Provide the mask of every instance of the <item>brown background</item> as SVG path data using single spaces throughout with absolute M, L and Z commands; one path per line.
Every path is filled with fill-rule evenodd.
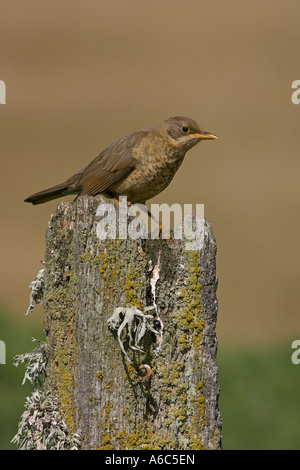
M 23 317 L 28 305 L 28 285 L 40 268 L 44 253 L 44 232 L 51 213 L 55 210 L 58 201 L 35 207 L 22 202 L 31 193 L 61 181 L 86 164 L 113 140 L 127 133 L 153 124 L 172 115 L 183 114 L 196 119 L 205 129 L 218 135 L 219 141 L 204 142 L 190 151 L 171 185 L 151 202 L 205 203 L 206 218 L 212 223 L 218 244 L 219 309 L 218 332 L 220 342 L 262 344 L 283 340 L 289 349 L 292 339 L 299 339 L 299 235 L 300 107 L 291 103 L 291 83 L 300 77 L 299 63 L 300 33 L 299 23 L 300 5 L 298 0 L 260 0 L 194 1 L 160 0 L 92 1 L 9 1 L 0 5 L 0 79 L 6 82 L 8 104 L 0 106 L 1 204 L 0 248 L 1 252 L 0 299 L 7 313 Z

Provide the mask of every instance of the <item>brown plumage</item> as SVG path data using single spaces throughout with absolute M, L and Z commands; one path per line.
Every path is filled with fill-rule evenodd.
M 144 203 L 162 191 L 168 186 L 182 162 L 187 151 L 203 139 L 217 139 L 215 135 L 204 131 L 195 121 L 187 117 L 177 116 L 168 119 L 152 127 L 132 133 L 115 141 L 107 147 L 88 165 L 62 183 L 29 196 L 25 201 L 35 205 L 46 202 L 59 197 L 72 194 L 83 195 L 87 194 L 94 196 L 100 193 L 109 198 L 117 198 L 124 195 L 132 203 Z

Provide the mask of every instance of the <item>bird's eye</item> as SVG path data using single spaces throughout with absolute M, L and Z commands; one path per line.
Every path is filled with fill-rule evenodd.
M 187 126 L 183 126 L 182 129 L 183 132 L 186 133 L 190 130 L 189 129 Z

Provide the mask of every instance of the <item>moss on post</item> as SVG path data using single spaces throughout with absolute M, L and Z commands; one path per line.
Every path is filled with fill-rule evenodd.
M 44 295 L 45 329 L 49 352 L 45 388 L 55 396 L 70 433 L 77 433 L 81 435 L 83 449 L 221 449 L 221 420 L 218 408 L 218 372 L 216 364 L 216 352 L 217 344 L 215 330 L 217 310 L 216 292 L 217 284 L 215 266 L 216 244 L 209 224 L 203 220 L 203 243 L 198 251 L 185 251 L 183 242 L 178 240 L 98 240 L 96 233 L 97 220 L 96 213 L 100 201 L 96 198 L 83 197 L 70 204 L 61 203 L 50 221 L 46 236 L 45 287 Z M 125 360 L 116 337 L 108 328 L 107 321 L 117 307 L 136 307 L 141 310 L 153 304 L 157 306 L 157 317 L 160 322 L 160 334 L 146 333 L 142 340 L 143 352 L 130 350 L 127 338 L 123 338 L 130 362 Z M 153 371 L 148 381 L 138 381 L 140 364 L 148 364 Z

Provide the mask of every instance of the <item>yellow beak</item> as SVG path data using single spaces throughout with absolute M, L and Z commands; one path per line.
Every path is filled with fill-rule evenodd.
M 194 137 L 202 140 L 205 139 L 218 139 L 217 136 L 211 133 L 204 131 L 202 132 L 204 133 L 199 134 L 201 133 L 190 134 Z

